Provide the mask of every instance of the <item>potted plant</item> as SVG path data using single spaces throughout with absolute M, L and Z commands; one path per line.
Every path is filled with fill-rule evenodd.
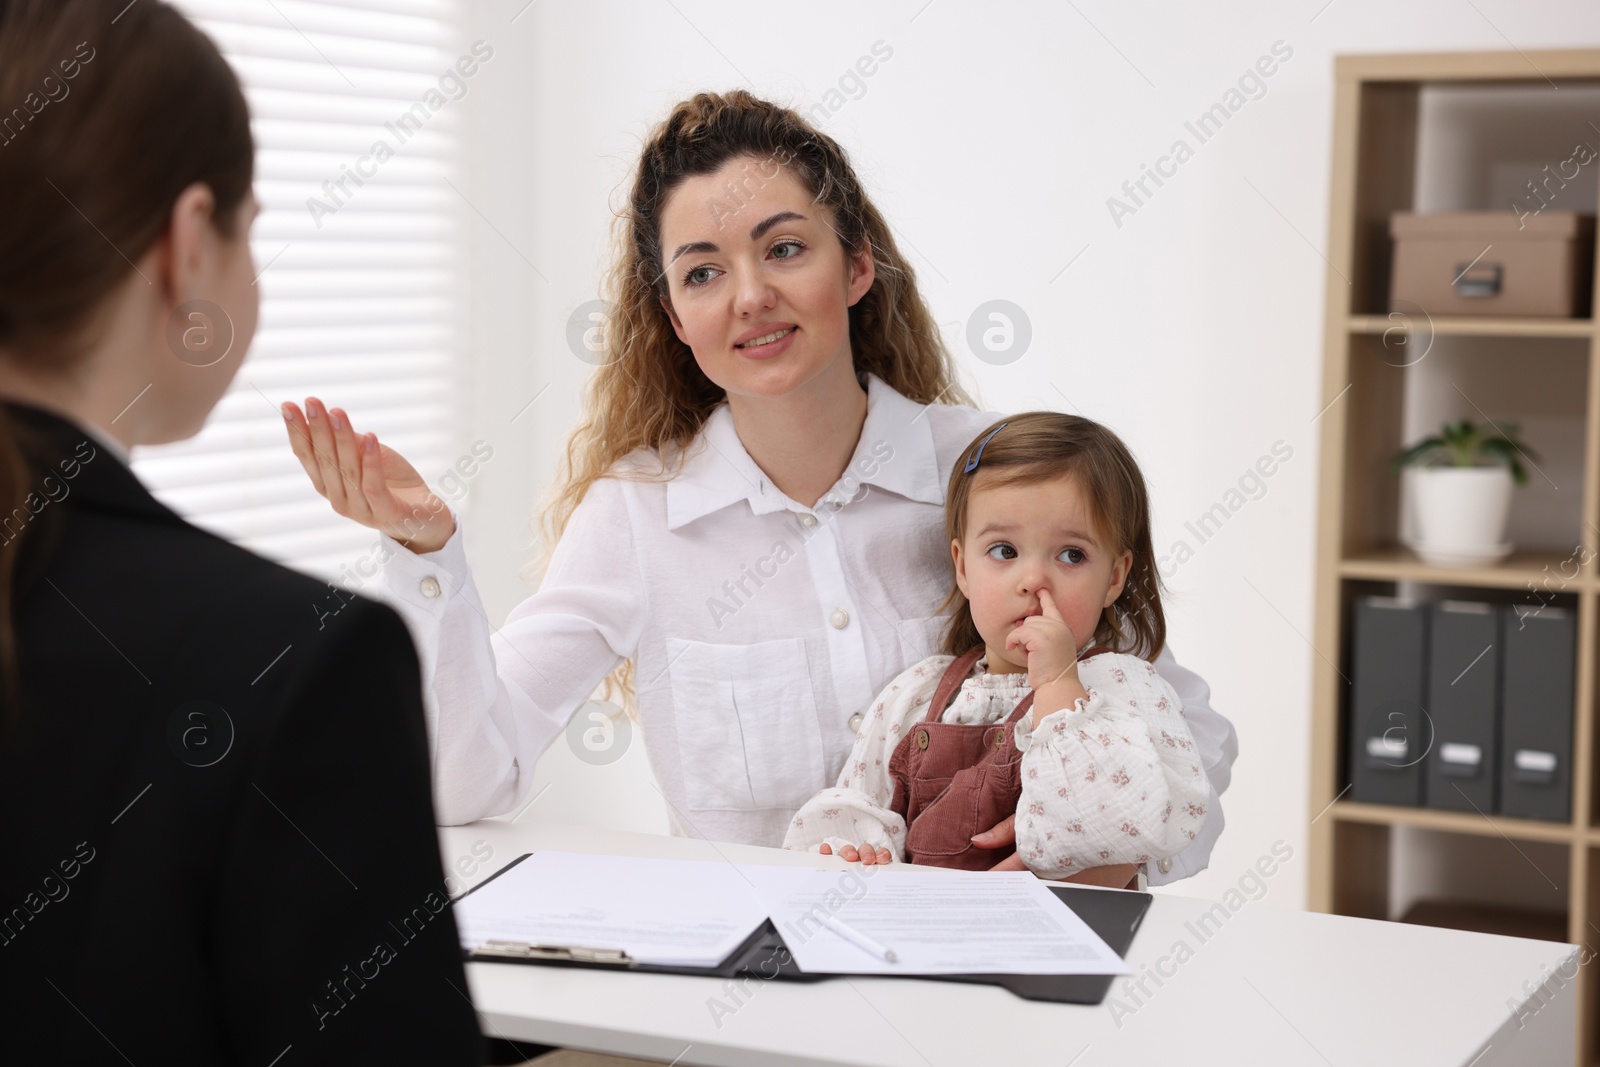
M 1519 439 L 1517 423 L 1479 425 L 1464 419 L 1445 423 L 1440 432 L 1401 450 L 1391 461 L 1390 471 L 1397 474 L 1408 467 L 1416 467 L 1414 482 L 1418 540 L 1412 547 L 1425 562 L 1441 566 L 1466 566 L 1487 564 L 1505 557 L 1514 547 L 1505 537 L 1513 488 L 1528 481 L 1521 459 L 1538 459 Z

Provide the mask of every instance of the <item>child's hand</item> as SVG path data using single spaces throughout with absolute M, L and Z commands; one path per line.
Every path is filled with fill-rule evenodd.
M 865 865 L 888 864 L 894 860 L 887 848 L 880 847 L 875 850 L 869 845 L 863 843 L 860 847 L 849 845 L 842 846 L 838 855 L 848 862 L 860 862 Z M 823 856 L 833 854 L 830 844 L 822 843 L 818 849 Z
M 1020 648 L 1026 652 L 1030 688 L 1036 689 L 1069 674 L 1076 678 L 1077 646 L 1075 636 L 1058 611 L 1048 590 L 1041 588 L 1038 593 L 1042 615 L 1028 617 L 1008 635 L 1005 647 L 1008 652 Z

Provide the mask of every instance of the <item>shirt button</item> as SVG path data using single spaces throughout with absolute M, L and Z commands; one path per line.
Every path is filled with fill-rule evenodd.
M 1164 874 L 1169 873 L 1172 867 L 1172 862 L 1170 858 L 1161 858 L 1158 862 L 1157 866 L 1159 871 Z
M 816 517 L 809 513 L 801 513 L 799 520 L 802 525 L 809 527 L 815 526 L 817 522 Z
M 849 717 L 848 724 L 852 732 L 858 732 L 863 720 L 862 714 L 858 712 Z
M 436 598 L 440 596 L 441 592 L 441 587 L 437 579 L 432 576 L 429 576 L 422 579 L 419 585 L 420 591 L 425 597 L 432 598 Z
M 837 629 L 843 629 L 849 624 L 849 615 L 844 609 L 836 609 L 829 615 L 829 621 L 832 626 Z

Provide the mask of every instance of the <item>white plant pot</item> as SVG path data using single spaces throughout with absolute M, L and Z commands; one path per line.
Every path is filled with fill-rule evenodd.
M 1439 467 L 1416 470 L 1414 483 L 1418 540 L 1414 548 L 1425 561 L 1440 566 L 1465 566 L 1485 564 L 1506 557 L 1514 546 L 1505 538 L 1514 483 L 1510 470 L 1502 465 L 1483 467 Z

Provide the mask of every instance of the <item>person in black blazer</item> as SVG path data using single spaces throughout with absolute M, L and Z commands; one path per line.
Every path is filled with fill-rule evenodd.
M 151 0 L 0 0 L 0 104 L 23 101 L 28 126 L 0 132 L 0 490 L 0 1064 L 481 1064 L 486 1053 L 470 1000 L 436 838 L 418 660 L 403 623 L 389 608 L 283 569 L 189 524 L 149 495 L 123 460 L 128 446 L 192 436 L 231 380 L 254 331 L 257 306 L 247 235 L 256 210 L 248 113 L 236 79 L 208 40 L 167 5 Z
M 8 1023 L 0 1031 L 0 1061 L 10 1063 L 162 1063 L 482 1063 L 434 829 L 419 670 L 409 635 L 393 610 L 286 571 L 185 522 L 151 496 L 111 449 L 72 423 L 38 409 L 8 404 L 5 411 L 34 468 L 59 487 L 32 522 L 40 563 L 14 592 L 23 722 L 0 758 L 0 987 Z

